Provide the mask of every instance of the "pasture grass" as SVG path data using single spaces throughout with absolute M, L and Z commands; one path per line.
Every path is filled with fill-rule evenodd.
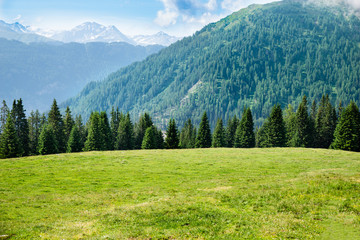
M 208 149 L 93 152 L 55 155 L 0 160 L 0 235 L 0 239 L 216 239 L 360 239 L 360 153 L 318 149 L 285 148 L 259 149 Z

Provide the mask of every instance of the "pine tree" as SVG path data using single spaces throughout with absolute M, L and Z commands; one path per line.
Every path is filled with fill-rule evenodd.
M 84 148 L 84 144 L 85 142 L 87 137 L 87 133 L 85 129 L 85 125 L 84 127 L 81 115 L 79 115 L 75 117 L 75 125 L 78 127 L 81 139 L 81 144 Z
M 154 126 L 151 126 L 146 129 L 142 144 L 142 149 L 156 149 L 157 145 L 156 138 L 156 130 Z
M 213 135 L 212 147 L 217 148 L 225 147 L 225 131 L 223 126 L 223 122 L 221 118 L 219 119 L 218 119 Z
M 53 129 L 53 125 L 49 125 L 44 125 L 40 134 L 39 139 L 39 147 L 38 145 L 39 154 L 44 155 L 50 154 L 54 154 L 59 152 L 57 146 L 56 138 L 55 136 L 55 132 Z
M 196 138 L 195 147 L 198 148 L 210 148 L 211 146 L 212 141 L 211 132 L 208 119 L 207 117 L 207 113 L 205 112 L 204 111 L 199 127 L 198 133 Z
M 74 125 L 71 131 L 68 142 L 67 147 L 67 152 L 71 153 L 72 152 L 81 152 L 83 148 L 83 146 L 82 137 L 78 126 L 74 124 Z
M 30 153 L 30 146 L 29 131 L 29 127 L 28 122 L 26 118 L 25 111 L 22 103 L 22 99 L 20 97 L 20 99 L 16 101 L 14 99 L 13 108 L 11 114 L 13 118 L 19 142 L 19 155 L 22 156 L 28 156 Z
M 8 115 L 10 112 L 10 111 L 7 105 L 5 100 L 3 100 L 3 104 L 0 110 L 0 134 L 3 133 L 7 120 Z
M 319 105 L 319 106 L 315 121 L 315 131 L 316 137 L 315 135 L 314 143 L 315 147 L 324 148 L 329 148 L 329 147 L 333 141 L 334 133 L 336 126 L 337 120 L 337 116 L 335 108 L 333 107 L 331 103 L 328 95 L 324 96 L 323 95 Z
M 234 147 L 239 148 L 251 148 L 255 147 L 255 142 L 254 125 L 250 108 L 247 108 L 244 112 L 241 120 L 239 125 L 238 126 L 235 135 Z
M 48 124 L 51 125 L 52 129 L 53 129 L 56 141 L 57 148 L 60 153 L 62 153 L 66 152 L 66 138 L 64 128 L 64 124 L 63 119 L 58 107 L 56 100 L 54 98 L 53 103 L 50 111 L 48 114 Z
M 346 108 L 343 112 L 335 130 L 334 137 L 335 139 L 332 145 L 333 148 L 338 149 L 351 151 L 355 151 L 360 152 L 360 116 L 359 109 L 355 103 L 352 101 Z
M 268 125 L 267 127 L 269 143 L 268 141 L 268 147 L 284 147 L 286 143 L 286 133 L 285 124 L 283 120 L 283 116 L 282 111 L 280 105 L 275 105 L 272 109 L 271 113 L 268 119 Z
M 113 141 L 113 137 L 111 131 L 107 115 L 108 114 L 104 111 L 100 113 L 100 130 L 102 142 L 102 145 L 100 150 L 113 150 L 114 145 Z
M 263 148 L 269 147 L 270 140 L 268 127 L 269 123 L 269 121 L 265 121 L 263 125 L 258 129 L 257 128 L 256 135 L 256 147 Z
M 72 117 L 71 112 L 69 107 L 68 105 L 65 112 L 65 116 L 63 121 L 64 123 L 65 139 L 66 137 L 65 142 L 68 142 L 69 137 L 75 123 L 74 119 Z
M 123 118 L 120 122 L 115 146 L 117 150 L 129 150 L 133 149 L 134 136 L 133 135 L 133 126 L 130 117 L 129 113 L 128 113 L 125 118 Z
M 149 114 L 147 113 L 143 113 L 145 114 L 141 116 L 138 123 L 136 124 L 134 129 L 135 143 L 135 149 L 140 149 L 142 148 L 142 144 L 145 133 L 145 132 L 149 127 L 153 126 L 153 123 Z
M 0 154 L 1 158 L 12 158 L 17 157 L 20 155 L 19 148 L 19 141 L 14 122 L 12 117 L 10 113 L 9 112 L 4 128 L 3 132 L 1 136 L 0 145 Z
M 233 118 L 228 120 L 228 122 L 226 130 L 226 141 L 227 147 L 231 147 L 230 148 L 234 147 L 234 143 L 236 130 L 240 122 L 238 118 L 237 118 L 235 114 Z
M 102 149 L 103 143 L 102 134 L 100 128 L 100 114 L 97 112 L 93 112 L 90 117 L 89 121 L 89 125 L 87 139 L 84 145 L 84 150 L 87 151 L 99 151 Z
M 38 110 L 34 111 L 31 112 L 29 117 L 28 119 L 29 131 L 30 149 L 30 153 L 33 154 L 38 154 L 38 149 L 37 149 L 40 135 L 42 127 L 41 126 L 41 116 Z
M 175 121 L 175 119 L 170 119 L 168 127 L 166 133 L 165 144 L 167 149 L 175 149 L 179 148 L 179 135 L 177 127 Z
M 308 113 L 307 106 L 307 100 L 306 96 L 304 96 L 301 103 L 298 108 L 296 114 L 296 130 L 297 136 L 299 140 L 296 147 L 312 147 L 313 145 L 313 141 L 314 129 L 312 124 L 311 119 Z
M 190 118 L 185 123 L 183 128 L 181 129 L 180 138 L 180 147 L 183 148 L 193 148 L 195 147 L 196 133 L 196 129 L 193 125 Z

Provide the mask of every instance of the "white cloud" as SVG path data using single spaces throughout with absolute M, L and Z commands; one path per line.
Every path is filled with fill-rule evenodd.
M 162 27 L 176 24 L 178 16 L 179 16 L 178 12 L 170 9 L 164 9 L 166 10 L 161 10 L 157 12 L 157 17 L 155 20 L 155 24 L 156 22 L 159 26 L 163 26 Z

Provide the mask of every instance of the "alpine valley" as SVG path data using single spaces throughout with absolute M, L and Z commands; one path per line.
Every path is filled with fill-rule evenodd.
M 329 94 L 333 104 L 347 104 L 352 100 L 360 104 L 360 21 L 355 12 L 346 6 L 328 6 L 301 1 L 287 0 L 263 5 L 252 5 L 233 14 L 215 23 L 208 25 L 190 37 L 184 38 L 143 61 L 135 63 L 112 74 L 105 81 L 89 83 L 80 94 L 62 104 L 63 108 L 69 105 L 74 114 L 81 114 L 87 118 L 93 110 L 110 110 L 114 106 L 125 112 L 129 111 L 135 119 L 147 110 L 158 124 L 165 124 L 171 116 L 181 124 L 189 118 L 198 123 L 203 112 L 207 111 L 212 127 L 218 117 L 226 121 L 235 114 L 240 116 L 245 106 L 250 107 L 258 125 L 268 115 L 272 106 L 278 102 L 283 108 L 290 104 L 296 107 L 300 102 L 303 95 L 308 95 L 308 101 L 319 100 L 323 94 Z

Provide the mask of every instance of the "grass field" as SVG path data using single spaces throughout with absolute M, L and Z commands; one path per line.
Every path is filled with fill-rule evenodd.
M 216 239 L 360 239 L 360 153 L 314 149 L 195 149 L 185 150 L 123 151 L 68 154 L 0 160 L 0 235 L 0 239 Z

